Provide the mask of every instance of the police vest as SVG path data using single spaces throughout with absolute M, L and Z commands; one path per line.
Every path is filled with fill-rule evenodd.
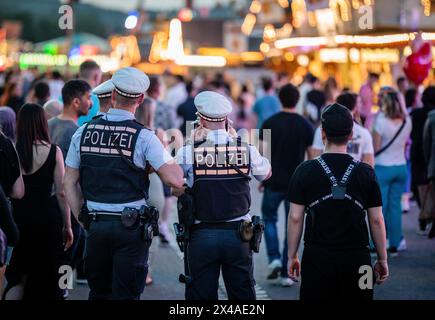
M 212 141 L 208 140 L 194 144 L 193 153 L 193 165 L 194 183 L 192 188 L 196 214 L 195 215 L 197 219 L 203 222 L 221 222 L 237 218 L 246 215 L 249 211 L 251 201 L 250 196 L 249 178 L 250 170 L 250 158 L 249 145 L 242 142 L 240 138 L 224 144 L 216 144 Z
M 80 148 L 80 182 L 84 198 L 91 201 L 103 203 L 121 203 L 132 202 L 148 198 L 149 179 L 147 170 L 137 167 L 134 163 L 134 153 L 137 140 L 141 131 L 145 128 L 140 124 L 133 120 L 129 120 L 118 122 L 109 121 L 99 117 L 88 123 L 84 129 L 81 137 Z
M 329 167 L 321 156 L 315 159 L 328 177 L 331 185 L 331 191 L 308 205 L 306 209 L 307 216 L 306 223 L 305 236 L 304 238 L 307 245 L 346 245 L 346 241 L 351 246 L 357 246 L 364 245 L 368 242 L 367 235 L 367 229 L 365 221 L 365 206 L 348 192 L 347 185 L 352 174 L 357 166 L 359 165 L 360 161 L 353 159 L 346 170 L 341 180 L 337 180 Z M 343 214 L 343 220 L 336 221 L 337 225 L 331 221 L 331 216 L 339 212 Z M 338 205 L 335 210 L 330 207 L 326 211 L 320 204 L 329 202 Z

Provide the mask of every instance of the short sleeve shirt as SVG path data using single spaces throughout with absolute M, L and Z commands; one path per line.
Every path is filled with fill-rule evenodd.
M 250 160 L 251 166 L 250 170 L 253 176 L 259 181 L 261 181 L 265 179 L 271 170 L 271 166 L 269 162 L 265 157 L 261 156 L 257 149 L 250 145 Z M 193 166 L 192 145 L 186 145 L 178 150 L 176 157 L 176 162 L 182 167 L 186 180 L 186 184 L 190 187 L 192 187 L 194 181 Z M 232 139 L 225 130 L 217 130 L 209 132 L 207 138 L 219 144 L 225 144 L 228 140 Z M 250 221 L 251 217 L 249 213 L 242 217 L 235 219 L 237 220 L 244 219 Z
M 153 132 L 149 130 L 143 129 L 140 133 L 136 143 L 134 154 L 134 164 L 141 168 L 145 168 L 147 161 L 156 171 L 162 166 L 172 160 L 173 160 L 169 153 L 165 149 Z M 78 170 L 80 166 L 80 146 L 81 136 L 86 125 L 80 127 L 73 136 L 66 160 L 66 164 L 67 166 Z M 87 201 L 87 203 L 89 210 L 113 211 L 116 212 L 121 211 L 126 207 L 131 207 L 138 208 L 145 204 L 145 199 L 130 203 L 116 204 L 106 204 Z M 110 109 L 109 112 L 102 117 L 109 121 L 118 121 L 133 120 L 135 116 L 130 112 L 118 109 Z
M 346 200 L 336 200 L 330 199 L 320 203 L 316 208 L 316 222 L 323 232 L 322 237 L 324 245 L 342 248 L 361 248 L 368 245 L 368 232 L 366 228 L 365 214 L 361 214 L 361 209 Z M 319 163 L 314 159 L 303 163 L 297 168 L 290 182 L 288 193 L 288 201 L 307 207 L 312 203 L 331 193 L 331 183 Z M 380 188 L 373 168 L 364 163 L 360 163 L 354 170 L 348 182 L 347 193 L 362 204 L 365 209 L 383 206 Z M 341 179 L 352 160 L 351 155 L 341 154 L 323 154 L 323 158 L 337 179 Z M 306 218 L 306 230 L 310 230 L 310 219 Z M 306 231 L 306 243 L 308 232 Z
M 348 154 L 349 154 L 356 159 L 361 161 L 364 155 L 370 154 L 374 154 L 373 140 L 369 131 L 365 128 L 354 122 L 353 135 L 352 139 L 348 145 Z M 322 140 L 321 131 L 321 127 L 318 127 L 316 130 L 312 147 L 317 150 L 321 150 L 323 152 L 325 147 Z
M 394 142 L 383 152 L 376 157 L 375 164 L 383 166 L 406 165 L 405 148 L 407 142 L 410 136 L 412 128 L 412 121 L 410 117 L 407 117 L 405 126 Z M 383 113 L 379 113 L 374 124 L 374 129 L 381 137 L 382 142 L 381 145 L 382 148 L 388 144 L 394 137 L 402 125 L 402 122 L 395 122 L 388 118 Z
M 48 120 L 48 126 L 51 142 L 57 145 L 61 150 L 65 160 L 71 141 L 71 139 L 75 132 L 78 128 L 78 125 L 74 121 L 70 120 L 62 120 L 57 117 Z

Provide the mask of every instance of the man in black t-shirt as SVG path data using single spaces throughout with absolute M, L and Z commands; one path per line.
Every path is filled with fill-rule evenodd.
M 297 253 L 303 229 L 304 213 L 307 214 L 305 225 L 304 248 L 302 263 L 302 280 L 300 298 L 304 300 L 317 299 L 373 299 L 373 284 L 376 274 L 376 281 L 379 285 L 387 279 L 388 273 L 385 226 L 382 214 L 382 201 L 380 189 L 373 169 L 369 165 L 359 162 L 346 154 L 347 143 L 352 137 L 353 121 L 351 113 L 344 107 L 338 104 L 326 107 L 321 117 L 322 123 L 322 136 L 326 146 L 325 154 L 318 158 L 303 163 L 296 169 L 289 186 L 288 199 L 291 203 L 288 227 L 289 248 L 288 253 L 290 261 L 288 274 L 295 281 L 300 274 L 301 268 Z M 367 212 L 372 238 L 376 246 L 378 260 L 375 265 L 373 274 L 369 249 L 369 238 L 366 221 Z
M 269 270 L 268 279 L 272 280 L 278 278 L 281 273 L 281 286 L 291 286 L 294 282 L 287 276 L 287 238 L 285 238 L 282 255 L 280 254 L 277 227 L 277 212 L 280 205 L 284 200 L 286 218 L 289 208 L 289 202 L 286 201 L 288 184 L 293 173 L 299 164 L 304 161 L 305 154 L 309 149 L 312 143 L 314 132 L 312 127 L 306 119 L 296 113 L 296 105 L 299 99 L 299 92 L 297 88 L 291 84 L 287 84 L 280 89 L 279 98 L 283 107 L 282 111 L 265 121 L 261 130 L 260 137 L 263 141 L 263 148 L 270 148 L 272 170 L 273 174 L 271 178 L 264 183 L 264 195 L 262 203 L 262 213 L 265 224 L 265 239 L 269 262 Z M 271 138 L 270 145 L 263 140 L 263 130 L 271 129 Z

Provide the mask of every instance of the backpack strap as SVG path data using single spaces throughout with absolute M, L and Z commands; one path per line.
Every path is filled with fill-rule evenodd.
M 322 168 L 324 172 L 328 177 L 332 186 L 337 186 L 338 184 L 338 182 L 336 178 L 333 174 L 329 167 L 321 156 L 320 156 L 315 159 L 318 162 Z
M 358 201 L 351 196 L 346 192 L 347 185 L 354 170 L 358 166 L 360 162 L 359 160 L 353 159 L 346 170 L 342 178 L 338 181 L 322 157 L 315 158 L 321 166 L 325 173 L 328 177 L 330 181 L 331 185 L 331 193 L 315 201 L 308 205 L 308 209 L 311 209 L 320 203 L 329 199 L 340 200 L 348 200 L 352 202 L 358 206 L 362 210 L 364 210 L 364 206 Z

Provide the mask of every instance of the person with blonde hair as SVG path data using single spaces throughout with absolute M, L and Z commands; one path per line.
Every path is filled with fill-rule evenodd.
M 375 121 L 374 126 L 373 138 L 375 153 L 375 169 L 381 188 L 383 207 L 383 211 L 387 227 L 387 236 L 389 240 L 389 252 L 391 256 L 396 256 L 400 245 L 403 240 L 402 229 L 402 217 L 401 200 L 402 194 L 405 189 L 407 178 L 407 170 L 405 154 L 405 147 L 410 135 L 412 127 L 412 123 L 408 115 L 402 99 L 397 91 L 392 89 L 385 90 L 379 98 L 380 112 Z

